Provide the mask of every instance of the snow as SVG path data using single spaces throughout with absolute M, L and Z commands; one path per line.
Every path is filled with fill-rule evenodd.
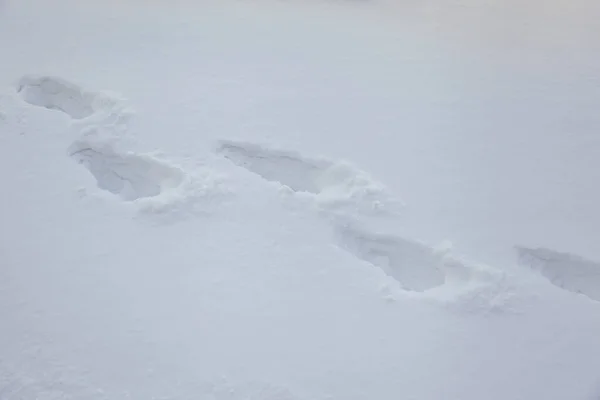
M 600 139 L 597 23 L 598 6 L 584 0 L 567 4 L 457 1 L 421 4 L 386 2 L 252 2 L 23 0 L 0 2 L 0 154 L 3 188 L 0 207 L 0 398 L 9 400 L 198 399 L 224 400 L 385 399 L 597 399 L 600 393 L 599 171 Z
M 531 268 L 539 272 L 557 286 L 576 293 L 582 293 L 595 300 L 600 301 L 600 264 L 569 253 L 562 253 L 542 248 L 534 249 L 519 247 L 517 249 L 518 258 L 521 265 Z

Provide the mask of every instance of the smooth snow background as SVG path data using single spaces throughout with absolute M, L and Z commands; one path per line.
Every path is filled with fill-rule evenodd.
M 1 157 L 3 187 L 0 236 L 1 396 L 11 399 L 120 398 L 314 399 L 335 398 L 587 399 L 597 395 L 600 381 L 600 309 L 596 301 L 558 289 L 526 269 L 517 269 L 513 246 L 540 246 L 599 259 L 598 167 L 600 83 L 595 3 L 580 1 L 572 3 L 440 3 L 428 5 L 381 3 L 175 3 L 35 1 L 5 1 L 0 8 Z M 309 196 L 291 193 L 225 160 L 214 151 L 219 140 L 237 140 L 334 160 L 345 160 L 369 174 L 406 203 L 399 216 L 380 221 L 358 215 L 359 223 L 433 245 L 451 239 L 458 254 L 494 265 L 480 275 L 468 269 L 466 280 L 426 294 L 406 293 L 381 270 L 354 256 L 336 241 L 337 220 L 330 209 L 314 210 Z M 157 200 L 130 203 L 97 188 L 94 176 L 68 154 L 85 129 L 62 113 L 26 104 L 15 90 L 25 74 L 55 75 L 93 92 L 113 91 L 130 109 L 125 123 L 99 129 L 96 146 L 113 146 L 110 153 L 154 157 L 185 172 L 188 191 Z

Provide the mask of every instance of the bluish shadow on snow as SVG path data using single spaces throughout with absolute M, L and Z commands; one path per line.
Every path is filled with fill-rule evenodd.
M 290 151 L 278 150 L 252 143 L 228 141 L 221 141 L 217 144 L 216 152 L 232 162 L 236 165 L 258 175 L 266 181 L 275 183 L 287 188 L 296 193 L 305 193 L 312 195 L 318 208 L 325 210 L 330 214 L 359 214 L 380 215 L 395 214 L 401 209 L 402 203 L 388 192 L 387 188 L 382 184 L 376 181 L 367 173 L 355 167 L 350 163 L 321 158 L 306 157 L 296 152 Z
M 387 274 L 397 280 L 404 289 L 412 291 L 424 291 L 442 285 L 445 279 L 443 271 L 443 254 L 426 245 L 397 236 L 374 233 L 349 225 L 335 227 L 335 235 L 340 246 L 360 259 L 380 268 Z
M 319 184 L 319 178 L 332 164 L 326 160 L 308 159 L 295 152 L 269 149 L 256 144 L 242 142 L 220 141 L 217 147 L 217 152 L 237 165 L 260 176 L 267 181 L 275 182 L 288 187 L 294 191 L 299 192 L 319 193 L 322 189 Z
M 585 259 L 579 256 L 572 254 L 559 252 L 544 248 L 538 248 L 516 247 L 516 251 L 519 265 L 536 271 L 551 282 L 554 285 L 565 290 L 585 295 L 590 298 L 595 300 L 600 301 L 600 263 Z
M 77 141 L 71 146 L 69 153 L 77 162 L 85 166 L 96 179 L 98 187 L 119 196 L 124 200 L 131 201 L 141 198 L 158 196 L 166 189 L 178 186 L 183 181 L 183 172 L 150 156 L 130 153 L 120 153 L 107 144 L 100 145 L 84 141 Z
M 57 77 L 41 76 L 24 76 L 19 82 L 17 90 L 21 95 L 24 101 L 32 105 L 54 110 L 58 110 L 63 112 L 74 119 L 81 119 L 92 115 L 94 111 L 93 106 L 93 94 L 87 93 L 79 86 Z
M 21 78 L 17 86 L 17 91 L 24 101 L 34 106 L 42 107 L 47 109 L 60 111 L 66 114 L 73 119 L 84 119 L 90 117 L 100 111 L 105 111 L 116 107 L 119 102 L 114 96 L 109 96 L 102 93 L 94 92 L 86 90 L 74 83 L 58 77 L 48 76 L 26 75 Z

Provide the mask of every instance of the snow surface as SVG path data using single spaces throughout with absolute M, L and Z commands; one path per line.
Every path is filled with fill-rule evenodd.
M 221 400 L 390 399 L 600 399 L 600 189 L 600 155 L 599 6 L 594 2 L 408 2 L 263 2 L 0 0 L 0 156 L 3 187 L 0 208 L 0 400 L 201 399 Z

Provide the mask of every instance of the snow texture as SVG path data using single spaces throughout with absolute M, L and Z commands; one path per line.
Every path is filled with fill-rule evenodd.
M 426 400 L 449 399 L 474 400 L 598 400 L 600 391 L 600 280 L 598 259 L 600 122 L 598 118 L 600 53 L 597 29 L 600 7 L 582 0 L 569 4 L 506 2 L 319 2 L 152 1 L 0 0 L 0 177 L 4 188 L 0 201 L 0 400 Z M 518 247 L 515 263 L 514 243 L 538 243 L 540 248 Z

